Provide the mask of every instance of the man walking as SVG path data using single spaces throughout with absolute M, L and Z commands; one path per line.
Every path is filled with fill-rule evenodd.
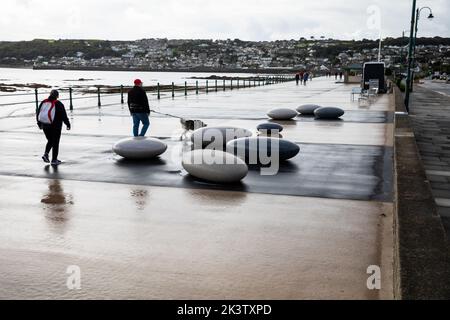
M 145 91 L 142 87 L 143 83 L 139 78 L 134 81 L 134 86 L 128 93 L 128 107 L 133 119 L 133 135 L 136 137 L 140 136 L 144 137 L 150 125 L 149 119 L 150 109 L 148 99 Z M 139 128 L 141 121 L 143 126 L 139 134 Z
M 296 84 L 298 87 L 300 79 L 300 74 L 298 71 L 295 76 Z
M 309 73 L 307 72 L 305 72 L 303 79 L 304 84 L 306 87 L 307 83 L 307 82 L 309 78 Z
M 51 165 L 56 166 L 62 163 L 58 158 L 59 146 L 63 122 L 69 131 L 71 127 L 64 105 L 58 100 L 59 96 L 59 92 L 56 90 L 52 90 L 49 97 L 43 101 L 41 103 L 36 113 L 36 118 L 39 128 L 42 129 L 46 137 L 47 141 L 44 154 L 42 158 L 44 162 L 48 163 L 50 162 L 49 155 L 50 150 L 52 150 L 52 158 Z

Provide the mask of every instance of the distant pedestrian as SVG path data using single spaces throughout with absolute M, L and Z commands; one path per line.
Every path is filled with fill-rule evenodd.
M 338 72 L 335 72 L 335 80 L 337 80 L 338 76 Z
M 295 76 L 296 83 L 297 87 L 299 85 L 300 77 L 300 73 L 297 72 Z
M 302 72 L 304 71 L 300 72 L 300 83 L 303 84 L 304 72 Z
M 64 105 L 58 100 L 59 96 L 59 92 L 56 90 L 52 90 L 49 97 L 41 102 L 36 113 L 37 126 L 44 131 L 47 141 L 44 154 L 42 158 L 45 163 L 50 163 L 49 154 L 52 149 L 52 156 L 51 165 L 56 166 L 62 163 L 62 161 L 58 160 L 59 148 L 63 122 L 66 126 L 68 131 L 72 128 L 66 112 Z
M 134 86 L 128 93 L 128 105 L 133 121 L 133 135 L 136 137 L 140 136 L 144 137 L 150 125 L 149 117 L 150 113 L 150 109 L 148 99 L 145 91 L 142 87 L 143 83 L 139 78 L 134 81 Z M 140 133 L 139 130 L 139 126 L 142 121 L 143 126 Z
M 343 72 L 340 72 L 339 77 L 341 81 L 343 77 Z
M 309 74 L 310 73 L 306 72 L 303 77 L 304 86 L 305 85 L 306 85 L 309 78 Z

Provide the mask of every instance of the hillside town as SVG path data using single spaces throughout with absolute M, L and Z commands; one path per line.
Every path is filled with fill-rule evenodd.
M 378 41 L 364 39 L 360 41 L 348 41 L 329 39 L 313 39 L 309 39 L 251 42 L 237 39 L 217 40 L 186 40 L 146 39 L 134 41 L 100 41 L 80 40 L 71 42 L 70 52 L 62 55 L 59 49 L 55 55 L 50 49 L 48 55 L 41 54 L 20 59 L 17 54 L 15 57 L 0 56 L 0 65 L 22 65 L 37 68 L 63 68 L 76 69 L 92 68 L 115 69 L 142 69 L 168 71 L 184 70 L 247 71 L 264 70 L 268 71 L 308 69 L 318 73 L 332 71 L 378 59 Z M 450 68 L 450 40 L 445 38 L 424 38 L 417 42 L 416 57 L 418 71 L 448 73 Z M 404 38 L 388 38 L 383 41 L 381 56 L 387 67 L 394 70 L 401 69 L 407 58 L 408 40 Z M 48 42 L 50 47 L 66 44 L 72 40 L 38 40 Z M 93 47 L 103 53 L 94 55 L 86 53 Z M 78 45 L 80 50 L 74 50 Z

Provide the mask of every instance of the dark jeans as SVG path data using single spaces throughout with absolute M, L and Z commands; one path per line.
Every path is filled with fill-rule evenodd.
M 52 150 L 52 161 L 56 161 L 58 159 L 59 147 L 60 140 L 62 128 L 51 126 L 45 126 L 44 124 L 43 129 L 44 133 L 47 139 L 47 143 L 45 149 L 45 154 L 49 154 L 50 150 Z
M 146 113 L 134 113 L 132 114 L 133 122 L 133 135 L 136 137 L 141 136 L 145 136 L 146 133 L 150 125 L 149 119 L 149 115 Z M 140 122 L 142 122 L 143 126 L 140 133 L 139 132 L 139 128 Z

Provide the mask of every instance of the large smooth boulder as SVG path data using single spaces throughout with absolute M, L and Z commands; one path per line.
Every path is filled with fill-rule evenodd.
M 251 131 L 243 128 L 232 127 L 226 126 L 219 126 L 215 127 L 205 127 L 194 131 L 191 136 L 191 140 L 194 144 L 194 148 L 197 149 L 201 148 L 218 149 L 224 150 L 227 143 L 232 140 L 245 137 L 249 137 L 253 135 Z
M 117 154 L 127 159 L 150 159 L 158 156 L 164 153 L 167 149 L 167 145 L 160 140 L 146 137 L 134 137 L 121 140 L 114 144 L 113 151 Z
M 275 120 L 290 120 L 296 117 L 297 117 L 298 113 L 294 110 L 287 108 L 280 108 L 276 109 L 273 109 L 268 112 L 267 115 L 271 118 Z
M 239 157 L 249 164 L 257 164 L 267 161 L 262 161 L 262 157 L 276 157 L 280 161 L 285 161 L 294 157 L 300 152 L 300 147 L 296 144 L 288 140 L 269 137 L 259 136 L 260 137 L 243 138 L 230 141 L 227 145 L 227 151 Z
M 182 166 L 189 174 L 197 178 L 216 183 L 236 183 L 243 179 L 248 174 L 248 167 L 245 162 L 231 154 L 217 150 L 208 150 L 210 149 L 203 150 L 199 149 L 185 153 L 182 158 Z
M 257 130 L 260 132 L 271 134 L 272 133 L 278 133 L 282 132 L 284 128 L 280 125 L 276 123 L 272 123 L 268 122 L 267 123 L 263 123 L 257 126 Z
M 298 113 L 302 114 L 300 115 L 312 116 L 314 115 L 314 111 L 320 108 L 321 106 L 313 104 L 306 104 L 301 106 L 296 109 Z
M 339 108 L 335 107 L 323 107 L 314 111 L 314 114 L 317 119 L 331 119 L 329 120 L 337 119 L 344 115 L 345 111 Z

